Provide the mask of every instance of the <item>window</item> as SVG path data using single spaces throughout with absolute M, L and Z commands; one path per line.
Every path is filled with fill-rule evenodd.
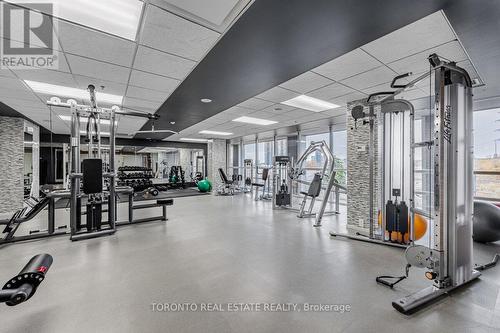
M 274 154 L 274 142 L 272 141 L 265 141 L 263 142 L 259 142 L 258 145 L 258 160 L 259 158 L 258 165 L 261 166 L 271 166 L 273 162 L 272 162 Z
M 250 143 L 248 144 L 244 144 L 244 159 L 251 159 L 255 164 L 255 143 Z
M 286 156 L 287 154 L 287 147 L 288 141 L 287 143 L 287 138 L 277 139 L 276 155 L 279 156 Z
M 500 201 L 500 113 L 500 109 L 489 110 L 474 112 L 474 152 L 475 196 L 485 200 L 489 200 Z
M 338 173 L 334 176 L 340 184 L 347 185 L 347 131 L 339 131 L 337 132 L 333 132 L 333 149 L 332 147 L 333 156 L 335 156 L 335 169 Z

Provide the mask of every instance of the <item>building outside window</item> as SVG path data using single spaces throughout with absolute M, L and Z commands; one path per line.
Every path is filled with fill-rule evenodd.
M 244 159 L 251 159 L 255 164 L 255 143 L 251 143 L 247 144 L 244 144 Z
M 266 141 L 262 142 L 258 142 L 258 160 L 259 158 L 258 165 L 261 166 L 271 166 L 274 154 L 274 142 L 272 141 Z
M 489 110 L 474 112 L 474 156 L 475 192 L 475 197 L 479 199 L 495 201 L 500 201 L 500 109 L 493 109 Z
M 276 150 L 276 156 L 286 156 L 287 154 L 287 138 L 282 138 L 277 140 Z

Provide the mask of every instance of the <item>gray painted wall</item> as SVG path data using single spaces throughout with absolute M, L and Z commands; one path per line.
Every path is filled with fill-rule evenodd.
M 222 182 L 219 176 L 218 168 L 222 168 L 227 173 L 226 167 L 227 151 L 227 147 L 226 140 L 220 139 L 215 139 L 208 143 L 208 154 L 207 158 L 208 174 L 208 178 L 212 183 L 214 190 L 218 186 L 222 184 Z
M 24 167 L 24 119 L 8 117 L 0 117 L 0 182 L 2 185 L 2 189 L 0 192 L 0 213 L 12 212 L 22 208 L 23 201 Z
M 378 203 L 378 171 L 377 126 L 377 122 L 375 119 L 374 150 L 374 194 L 369 192 L 369 124 L 363 125 L 362 120 L 357 122 L 357 126 L 355 129 L 354 119 L 350 116 L 352 107 L 364 102 L 366 100 L 352 102 L 347 105 L 347 174 L 347 227 L 351 230 L 366 232 L 369 228 L 370 224 L 369 217 L 369 210 L 370 200 L 374 200 L 374 213 L 375 223 L 377 223 Z M 369 109 L 365 107 L 365 113 L 369 113 Z M 377 106 L 374 113 L 378 112 Z

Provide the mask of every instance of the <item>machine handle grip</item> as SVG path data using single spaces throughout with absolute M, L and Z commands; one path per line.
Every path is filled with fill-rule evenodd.
M 404 74 L 396 76 L 391 83 L 391 88 L 406 88 L 407 85 L 396 85 L 396 81 L 409 76 L 413 73 L 409 72 Z

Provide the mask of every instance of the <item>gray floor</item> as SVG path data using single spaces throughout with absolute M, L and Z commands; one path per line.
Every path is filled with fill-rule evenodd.
M 394 290 L 377 285 L 373 279 L 381 273 L 400 274 L 404 263 L 401 250 L 372 244 L 330 239 L 328 231 L 342 227 L 346 215 L 325 218 L 323 228 L 313 228 L 311 220 L 299 220 L 289 211 L 272 212 L 271 202 L 254 202 L 248 195 L 231 197 L 206 196 L 176 199 L 175 205 L 169 210 L 169 221 L 121 228 L 115 236 L 71 243 L 66 237 L 10 245 L 0 249 L 0 281 L 8 280 L 33 254 L 46 251 L 54 256 L 54 264 L 41 288 L 30 301 L 17 307 L 0 306 L 0 332 L 397 332 L 496 332 L 500 331 L 500 267 L 485 272 L 478 282 L 447 297 L 430 307 L 410 317 L 399 314 L 390 305 L 391 301 L 428 285 L 422 271 L 414 270 L 410 279 Z M 164 303 L 183 302 L 226 304 L 230 302 L 350 304 L 352 308 L 349 313 L 320 312 L 152 312 L 152 302 Z M 486 262 L 500 246 L 475 246 L 476 262 Z M 58 220 L 67 219 L 67 212 L 58 210 Z

